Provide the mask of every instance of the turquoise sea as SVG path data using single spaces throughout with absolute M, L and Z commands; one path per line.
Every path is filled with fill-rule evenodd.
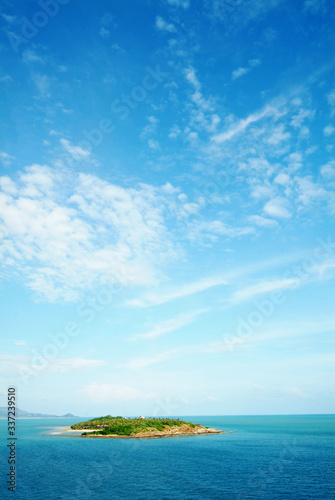
M 84 439 L 49 435 L 56 426 L 65 426 L 86 419 L 22 419 L 18 420 L 16 450 L 16 493 L 7 492 L 6 475 L 9 471 L 6 426 L 6 420 L 0 420 L 1 441 L 0 464 L 1 471 L 0 499 L 32 500 L 127 499 L 230 499 L 295 499 L 335 499 L 335 415 L 305 416 L 218 416 L 184 417 L 180 418 L 235 433 L 230 434 L 138 440 L 126 439 Z

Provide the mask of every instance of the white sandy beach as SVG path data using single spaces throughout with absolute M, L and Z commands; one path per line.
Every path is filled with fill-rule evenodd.
M 75 430 L 70 428 L 72 427 L 68 426 L 64 426 L 60 427 L 53 427 L 48 434 L 51 435 L 61 435 L 72 434 L 76 434 L 80 435 L 82 432 L 82 430 Z

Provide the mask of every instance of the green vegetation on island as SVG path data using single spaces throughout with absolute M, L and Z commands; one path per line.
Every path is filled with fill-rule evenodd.
M 98 436 L 105 437 L 109 436 L 138 437 L 161 437 L 173 435 L 206 434 L 223 433 L 215 429 L 211 429 L 202 425 L 189 422 L 185 422 L 179 419 L 165 418 L 146 418 L 142 417 L 134 418 L 126 418 L 118 416 L 114 417 L 109 415 L 108 416 L 96 418 L 90 420 L 72 425 L 70 429 L 77 430 L 83 430 L 82 436 Z

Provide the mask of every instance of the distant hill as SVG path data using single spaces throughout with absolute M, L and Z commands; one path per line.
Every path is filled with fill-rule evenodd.
M 57 415 L 52 415 L 40 413 L 33 413 L 22 410 L 18 408 L 16 410 L 16 417 L 35 418 L 71 418 L 69 417 L 80 418 L 70 413 L 61 416 Z M 8 412 L 8 408 L 6 407 L 0 407 L 0 418 L 7 418 Z

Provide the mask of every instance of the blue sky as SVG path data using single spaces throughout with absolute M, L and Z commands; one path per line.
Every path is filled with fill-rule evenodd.
M 0 12 L 1 92 L 0 192 L 1 318 L 1 406 L 5 406 L 6 386 L 16 384 L 21 408 L 51 413 L 149 415 L 334 413 L 334 381 L 335 171 L 334 5 L 328 0 L 274 1 L 175 0 L 111 2 L 64 0 L 3 2 Z

